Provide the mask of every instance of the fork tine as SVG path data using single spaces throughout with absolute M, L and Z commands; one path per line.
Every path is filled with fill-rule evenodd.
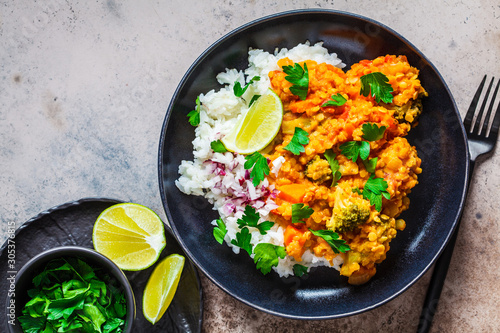
M 489 122 L 489 121 L 493 107 L 496 100 L 496 96 L 500 86 L 500 80 L 499 80 L 496 86 L 495 90 L 491 99 L 490 104 L 488 110 L 484 119 L 482 130 L 480 135 L 486 137 L 487 130 Z
M 494 78 L 492 78 L 488 87 L 482 104 L 478 114 L 477 115 L 474 127 L 471 129 L 473 133 L 478 134 L 479 134 L 480 127 L 480 123 L 483 115 L 484 110 L 486 106 L 487 102 L 493 83 Z
M 500 123 L 500 102 L 499 104 L 495 114 L 492 125 L 490 130 L 489 137 L 494 139 L 498 138 Z
M 471 130 L 472 118 L 473 120 L 475 110 L 481 93 L 485 83 L 486 77 L 486 75 L 485 75 L 478 88 L 475 94 L 468 110 L 465 118 L 463 123 L 467 133 L 469 133 Z

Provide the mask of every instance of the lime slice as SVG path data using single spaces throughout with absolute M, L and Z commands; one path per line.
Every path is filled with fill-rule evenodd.
M 230 133 L 221 139 L 226 148 L 230 151 L 242 154 L 249 154 L 264 149 L 274 138 L 280 129 L 283 115 L 283 105 L 278 95 L 270 89 L 256 101 L 252 105 L 246 114 L 242 116 L 236 125 Z
M 160 262 L 153 271 L 145 287 L 143 297 L 143 314 L 147 320 L 154 324 L 160 320 L 170 304 L 175 294 L 184 265 L 185 259 L 183 256 L 176 254 L 171 254 Z
M 100 214 L 94 225 L 92 238 L 94 247 L 96 251 L 108 257 L 122 269 L 135 271 L 144 269 L 155 263 L 166 244 L 165 233 L 163 222 L 157 214 L 147 207 L 138 204 L 130 203 L 124 203 L 110 206 Z

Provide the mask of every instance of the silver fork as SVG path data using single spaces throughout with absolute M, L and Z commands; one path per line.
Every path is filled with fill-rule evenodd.
M 499 135 L 500 117 L 500 102 L 493 117 L 493 121 L 490 120 L 500 83 L 498 81 L 485 116 L 483 117 L 484 111 L 494 82 L 494 78 L 492 78 L 480 108 L 477 110 L 479 100 L 486 81 L 486 75 L 485 75 L 476 92 L 463 122 L 467 135 L 470 157 L 470 164 L 468 186 L 469 188 L 476 159 L 480 156 L 492 151 L 495 145 Z M 422 310 L 417 331 L 419 333 L 427 333 L 430 329 L 434 315 L 436 310 L 452 256 L 460 224 L 460 219 L 449 242 L 435 264 L 434 270 L 431 278 Z M 488 129 L 490 122 L 491 124 L 489 131 Z M 474 117 L 476 119 L 473 124 Z

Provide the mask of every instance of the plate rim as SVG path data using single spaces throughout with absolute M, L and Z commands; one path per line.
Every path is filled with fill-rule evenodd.
M 284 17 L 298 15 L 315 14 L 338 15 L 361 20 L 383 28 L 399 39 L 422 58 L 434 71 L 443 85 L 453 105 L 453 111 L 459 120 L 461 119 L 456 102 L 446 82 L 437 68 L 419 49 L 397 31 L 378 21 L 359 14 L 331 9 L 295 9 L 280 12 L 258 18 L 248 22 L 230 31 L 219 38 L 203 51 L 188 68 L 176 88 L 168 105 L 161 131 L 158 152 L 158 176 L 161 200 L 168 221 L 174 220 L 170 212 L 163 180 L 163 148 L 166 141 L 166 134 L 174 104 L 179 93 L 184 87 L 190 76 L 199 63 L 207 57 L 222 43 L 227 39 L 258 24 Z M 175 224 L 170 224 L 173 232 L 186 253 L 194 264 L 218 287 L 232 297 L 251 307 L 276 316 L 292 319 L 311 320 L 333 319 L 351 316 L 372 310 L 395 299 L 406 291 L 418 281 L 434 264 L 445 248 L 456 230 L 463 212 L 469 187 L 470 169 L 470 155 L 465 128 L 463 122 L 459 121 L 463 144 L 465 148 L 465 172 L 464 185 L 457 211 L 450 229 L 442 245 L 424 269 L 403 287 L 384 300 L 358 310 L 340 314 L 316 316 L 298 316 L 267 309 L 232 293 L 205 270 L 187 247 L 177 231 Z

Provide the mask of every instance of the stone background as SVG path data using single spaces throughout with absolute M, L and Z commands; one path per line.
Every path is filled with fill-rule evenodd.
M 157 179 L 157 152 L 160 132 L 167 106 L 178 83 L 191 64 L 211 43 L 242 24 L 263 16 L 291 9 L 324 8 L 346 11 L 370 17 L 396 30 L 423 52 L 439 70 L 447 83 L 463 117 L 478 84 L 484 74 L 500 75 L 500 6 L 497 0 L 461 1 L 340 1 L 291 0 L 287 1 L 243 0 L 219 1 L 169 0 L 152 1 L 1 0 L 0 5 L 0 188 L 0 233 L 2 242 L 6 239 L 8 222 L 15 222 L 17 226 L 47 208 L 84 197 L 107 197 L 140 203 L 150 207 L 164 217 Z M 493 156 L 477 166 L 467 202 L 455 253 L 433 327 L 433 332 L 490 332 L 499 330 L 500 281 L 500 206 L 498 202 L 500 178 L 498 148 Z M 370 312 L 338 320 L 302 321 L 283 319 L 257 311 L 228 296 L 206 278 L 202 277 L 204 292 L 204 332 L 412 332 L 416 329 L 430 274 L 428 274 L 398 298 Z

